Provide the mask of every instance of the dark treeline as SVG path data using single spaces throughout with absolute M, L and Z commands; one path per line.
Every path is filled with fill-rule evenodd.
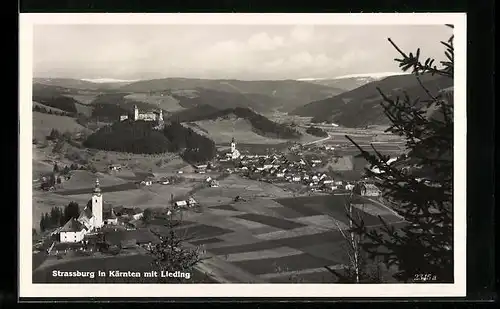
M 93 104 L 93 108 L 91 116 L 93 119 L 101 121 L 115 121 L 119 119 L 121 115 L 126 115 L 130 114 L 130 111 L 116 104 L 104 103 L 96 103 L 98 104 Z
M 70 97 L 62 96 L 63 95 L 55 96 L 42 96 L 34 95 L 33 97 L 33 101 L 37 102 L 44 105 L 62 110 L 71 114 L 76 115 L 77 113 L 76 105 L 75 104 L 77 101 Z
M 63 210 L 59 207 L 54 207 L 47 213 L 43 213 L 39 223 L 39 227 L 42 232 L 48 229 L 55 228 L 62 226 L 68 221 L 72 218 L 78 218 L 80 213 L 79 209 L 79 205 L 75 202 L 71 201 Z
M 322 129 L 317 127 L 310 126 L 307 130 L 306 128 L 306 133 L 319 137 L 328 137 L 328 133 Z
M 83 143 L 83 146 L 90 148 L 113 151 L 149 154 L 162 153 L 166 152 L 170 149 L 170 145 L 169 141 L 163 133 L 152 129 L 153 124 L 145 121 L 135 121 L 128 120 L 121 122 L 116 122 L 109 126 L 105 126 L 89 136 Z
M 302 135 L 296 130 L 288 126 L 274 122 L 248 108 L 237 107 L 235 108 L 220 110 L 210 113 L 199 113 L 201 114 L 194 113 L 190 115 L 184 114 L 180 121 L 186 121 L 193 122 L 203 120 L 213 120 L 233 114 L 238 117 L 248 120 L 251 124 L 255 133 L 263 136 L 275 138 L 292 139 L 298 138 Z M 171 119 L 177 120 L 175 114 Z
M 174 122 L 164 128 L 164 133 L 170 142 L 170 151 L 175 152 L 180 152 L 184 160 L 191 163 L 205 162 L 211 160 L 216 154 L 216 148 L 215 144 L 211 139 L 200 134 L 189 128 L 185 127 L 181 124 L 177 122 Z
M 74 115 L 74 114 L 66 112 L 62 112 L 55 110 L 50 109 L 52 108 L 47 108 L 43 106 L 35 105 L 34 105 L 32 110 L 35 112 L 50 114 L 61 116 L 66 116 L 73 117 Z

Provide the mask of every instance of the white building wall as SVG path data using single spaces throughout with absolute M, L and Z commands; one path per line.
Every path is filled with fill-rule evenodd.
M 93 194 L 92 197 L 92 212 L 94 219 L 94 226 L 95 228 L 99 228 L 103 226 L 103 208 L 102 195 L 100 194 Z
M 82 231 L 76 232 L 61 232 L 60 235 L 60 242 L 69 243 L 74 243 L 82 241 L 85 234 L 83 229 Z
M 133 219 L 137 220 L 143 217 L 143 213 L 141 213 L 133 215 Z

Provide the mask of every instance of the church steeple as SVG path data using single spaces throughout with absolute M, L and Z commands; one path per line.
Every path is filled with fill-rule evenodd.
M 100 194 L 101 192 L 99 180 L 97 177 L 96 180 L 93 192 L 95 194 Z
M 103 196 L 102 196 L 100 187 L 99 180 L 100 179 L 96 178 L 96 181 L 92 196 L 92 206 L 93 226 L 94 228 L 98 228 L 102 227 L 103 223 Z

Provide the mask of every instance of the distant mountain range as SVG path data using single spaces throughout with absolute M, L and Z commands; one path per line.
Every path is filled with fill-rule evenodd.
M 257 114 L 266 114 L 278 111 L 305 117 L 312 117 L 313 122 L 329 122 L 348 127 L 363 127 L 369 125 L 387 125 L 388 121 L 380 105 L 381 97 L 377 90 L 379 88 L 390 97 L 401 96 L 405 92 L 413 99 L 419 98 L 426 99 L 427 95 L 413 75 L 389 72 L 349 75 L 332 78 L 310 78 L 298 80 L 258 81 L 194 79 L 184 78 L 171 78 L 137 81 L 126 81 L 106 79 L 94 80 L 84 80 L 61 78 L 34 78 L 33 83 L 33 99 L 39 103 L 73 113 L 76 105 L 77 113 L 81 110 L 90 110 L 89 115 L 114 119 L 131 109 L 135 104 L 141 109 L 164 109 L 167 118 L 183 121 L 191 121 L 195 118 L 202 119 L 218 111 L 239 108 L 247 109 Z M 425 75 L 420 77 L 423 84 L 434 94 L 453 85 L 453 80 L 438 76 Z
M 391 72 L 377 72 L 379 73 L 374 73 L 356 74 L 346 75 L 333 78 L 307 78 L 299 79 L 299 81 L 305 81 L 311 83 L 325 86 L 334 88 L 343 89 L 345 93 L 345 91 L 349 91 L 369 83 L 391 76 L 402 75 L 407 73 Z
M 349 127 L 361 127 L 369 125 L 386 125 L 389 121 L 385 115 L 380 104 L 382 100 L 381 96 L 377 90 L 378 87 L 388 96 L 392 97 L 401 96 L 406 92 L 412 100 L 419 98 L 423 100 L 428 99 L 426 92 L 420 85 L 417 79 L 414 75 L 398 75 L 387 77 L 379 80 L 370 82 L 364 85 L 331 98 L 315 101 L 300 107 L 290 113 L 293 114 L 308 117 L 313 117 L 312 122 L 330 122 Z M 442 76 L 426 74 L 420 77 L 421 82 L 431 93 L 436 94 L 443 89 L 453 86 L 453 80 Z
M 104 91 L 116 89 L 131 82 L 126 81 L 122 81 L 109 79 L 89 80 L 82 79 L 60 78 L 34 78 L 33 83 L 45 85 L 54 86 L 65 88 L 84 90 L 95 90 Z
M 73 89 L 99 91 L 105 92 L 114 91 L 125 93 L 149 93 L 182 90 L 196 90 L 196 105 L 204 104 L 211 105 L 217 108 L 247 107 L 260 111 L 271 111 L 275 110 L 290 111 L 309 102 L 334 96 L 345 91 L 340 88 L 326 86 L 307 82 L 291 80 L 266 81 L 214 80 L 205 79 L 171 78 L 147 80 L 132 82 L 102 80 L 98 82 L 85 80 L 58 78 L 35 78 L 34 83 Z M 224 106 L 219 107 L 217 102 L 214 102 L 214 98 L 223 101 Z M 239 101 L 238 105 L 228 101 Z

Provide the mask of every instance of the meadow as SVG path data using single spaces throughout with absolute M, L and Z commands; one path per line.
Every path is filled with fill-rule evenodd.
M 171 96 L 166 95 L 160 96 L 162 95 L 151 95 L 143 93 L 135 93 L 124 96 L 124 98 L 129 100 L 146 103 L 151 105 L 151 107 L 156 106 L 160 108 L 169 112 L 174 112 L 186 109 L 180 105 L 178 100 Z
M 43 113 L 33 112 L 33 118 L 32 122 L 33 128 L 33 138 L 40 140 L 44 140 L 50 133 L 52 129 L 56 129 L 61 132 L 75 132 L 86 131 L 87 129 L 76 122 L 74 118 Z
M 253 131 L 253 128 L 249 121 L 239 118 L 234 119 L 205 120 L 195 122 L 197 126 L 201 127 L 203 131 L 208 132 L 208 135 L 216 144 L 229 143 L 233 137 L 236 141 L 240 141 L 249 144 L 277 144 L 286 142 L 286 140 L 265 137 L 258 134 Z

